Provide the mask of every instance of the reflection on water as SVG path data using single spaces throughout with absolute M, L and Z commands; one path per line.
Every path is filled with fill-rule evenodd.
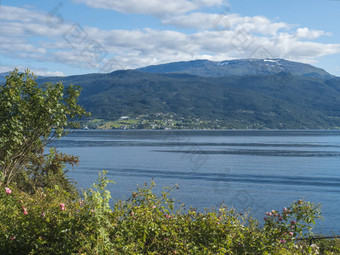
M 340 189 L 340 131 L 141 131 L 74 131 L 61 140 L 55 141 L 54 145 L 64 152 L 80 156 L 81 164 L 70 173 L 82 188 L 91 185 L 98 176 L 98 171 L 107 170 L 110 178 L 118 183 L 109 187 L 115 199 L 128 198 L 137 185 L 154 180 L 158 191 L 163 187 L 178 184 L 181 188 L 172 195 L 190 206 L 201 208 L 214 206 L 222 201 L 241 210 L 249 207 L 253 208 L 254 216 L 262 220 L 265 210 L 280 209 L 289 203 L 302 197 L 316 203 L 322 203 L 325 221 L 318 224 L 317 232 L 328 233 L 332 231 L 340 235 L 340 207 L 338 200 Z

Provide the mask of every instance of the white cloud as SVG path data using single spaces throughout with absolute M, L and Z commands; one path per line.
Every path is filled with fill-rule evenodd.
M 76 68 L 85 68 L 92 71 L 98 71 L 103 70 L 107 72 L 117 69 L 141 67 L 152 64 L 197 59 L 223 60 L 227 59 L 244 58 L 278 57 L 298 61 L 313 63 L 320 57 L 340 52 L 340 44 L 327 44 L 312 41 L 322 35 L 328 35 L 326 32 L 307 28 L 292 28 L 289 24 L 272 21 L 263 16 L 246 17 L 236 14 L 224 15 L 220 14 L 194 13 L 164 18 L 162 24 L 194 28 L 198 30 L 189 34 L 172 30 L 141 29 L 129 30 L 105 30 L 93 27 L 77 25 L 64 21 L 56 26 L 51 26 L 48 14 L 22 8 L 3 6 L 2 13 L 0 17 L 0 56 L 23 59 L 27 62 L 34 61 L 59 63 Z M 207 0 L 202 0 L 189 3 L 199 5 L 211 3 Z M 49 70 L 39 70 L 37 74 L 47 75 Z M 220 0 L 210 1 L 216 4 Z
M 156 16 L 165 16 L 170 14 L 183 13 L 193 11 L 202 7 L 216 6 L 224 4 L 225 1 L 221 0 L 73 0 L 74 2 L 79 3 L 84 3 L 90 7 L 97 8 L 109 9 L 124 13 L 131 13 L 144 14 Z
M 289 25 L 285 23 L 281 22 L 273 22 L 265 17 L 259 16 L 250 17 L 246 16 L 241 16 L 237 14 L 213 14 L 197 12 L 195 13 L 172 16 L 164 19 L 161 22 L 165 25 L 172 25 L 183 28 L 192 28 L 200 30 L 236 30 L 245 29 L 249 32 L 259 33 L 266 35 L 272 35 L 277 34 L 278 31 L 282 29 L 288 29 Z
M 64 76 L 66 75 L 62 72 L 58 71 L 51 71 L 44 69 L 37 68 L 39 69 L 34 68 L 31 70 L 35 75 L 42 76 Z
M 323 32 L 325 31 L 317 30 L 311 30 L 306 27 L 302 28 L 298 28 L 296 32 L 296 36 L 297 38 L 306 39 L 315 39 L 323 35 L 327 35 L 329 36 L 332 34 L 328 33 Z
M 223 30 L 230 29 L 230 19 L 225 15 L 220 14 L 198 13 L 190 13 L 192 14 L 177 15 L 166 18 L 161 21 L 163 25 L 173 25 L 177 27 L 186 28 L 192 28 L 200 30 L 213 29 L 219 29 Z
M 31 72 L 38 76 L 64 76 L 66 75 L 62 72 L 58 71 L 50 71 L 45 68 L 36 68 L 32 67 L 34 68 L 29 68 Z M 27 67 L 21 66 L 12 66 L 0 65 L 0 73 L 10 72 L 12 71 L 16 68 L 20 71 L 18 72 L 23 72 L 27 70 Z
M 15 69 L 10 66 L 0 65 L 0 73 L 4 73 L 7 72 L 12 71 Z

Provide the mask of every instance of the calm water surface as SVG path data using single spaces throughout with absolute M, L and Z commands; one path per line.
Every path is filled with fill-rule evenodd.
M 324 220 L 317 223 L 315 232 L 326 234 L 340 234 L 340 131 L 163 131 L 120 131 L 80 130 L 72 133 L 60 140 L 55 142 L 55 146 L 61 151 L 80 156 L 80 164 L 69 173 L 77 182 L 80 187 L 88 188 L 96 179 L 100 170 L 107 170 L 109 178 L 115 181 L 109 188 L 114 198 L 119 199 L 128 198 L 137 185 L 154 180 L 158 191 L 163 187 L 178 184 L 179 188 L 171 196 L 190 206 L 201 208 L 209 208 L 223 202 L 238 209 L 253 208 L 255 218 L 261 220 L 265 211 L 275 209 L 279 210 L 300 198 L 317 203 L 321 203 Z

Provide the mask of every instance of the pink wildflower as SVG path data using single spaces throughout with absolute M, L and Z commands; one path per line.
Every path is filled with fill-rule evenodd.
M 295 225 L 296 223 L 297 222 L 293 220 L 292 222 L 291 220 L 291 225 Z
M 64 203 L 60 203 L 60 207 L 61 211 L 67 210 L 65 208 L 65 204 Z
M 295 234 L 293 232 L 289 232 L 289 235 L 292 236 Z
M 45 217 L 45 212 L 44 212 L 40 215 L 43 217 Z
M 283 212 L 288 212 L 288 210 L 285 206 L 283 209 Z
M 155 204 L 153 207 L 152 205 L 152 209 L 155 209 L 156 208 Z
M 6 194 L 11 194 L 12 192 L 10 188 L 5 187 Z
M 95 211 L 95 209 L 93 209 L 92 208 L 91 213 L 94 213 Z
M 285 239 L 281 239 L 280 242 L 281 243 L 283 244 L 287 242 L 286 241 Z
M 14 236 L 9 239 L 12 240 L 16 239 L 16 237 Z
M 172 217 L 168 214 L 166 214 L 165 216 L 166 218 L 170 218 Z
M 134 216 L 134 212 L 132 210 L 131 215 Z
M 23 211 L 23 214 L 26 215 L 28 214 L 27 209 L 24 207 L 22 207 Z
M 273 215 L 269 212 L 264 213 L 268 216 L 269 216 Z

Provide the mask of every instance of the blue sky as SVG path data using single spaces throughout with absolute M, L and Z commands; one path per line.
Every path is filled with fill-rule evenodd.
M 0 73 L 12 70 L 15 66 L 21 70 L 28 68 L 40 75 L 67 75 L 100 72 L 109 72 L 119 69 L 136 68 L 156 64 L 197 59 L 222 60 L 244 58 L 282 58 L 299 62 L 309 63 L 322 68 L 331 73 L 340 76 L 340 30 L 337 26 L 340 22 L 340 0 L 228 0 L 63 0 L 56 1 L 36 0 L 27 1 L 11 0 L 1 0 L 0 5 Z

